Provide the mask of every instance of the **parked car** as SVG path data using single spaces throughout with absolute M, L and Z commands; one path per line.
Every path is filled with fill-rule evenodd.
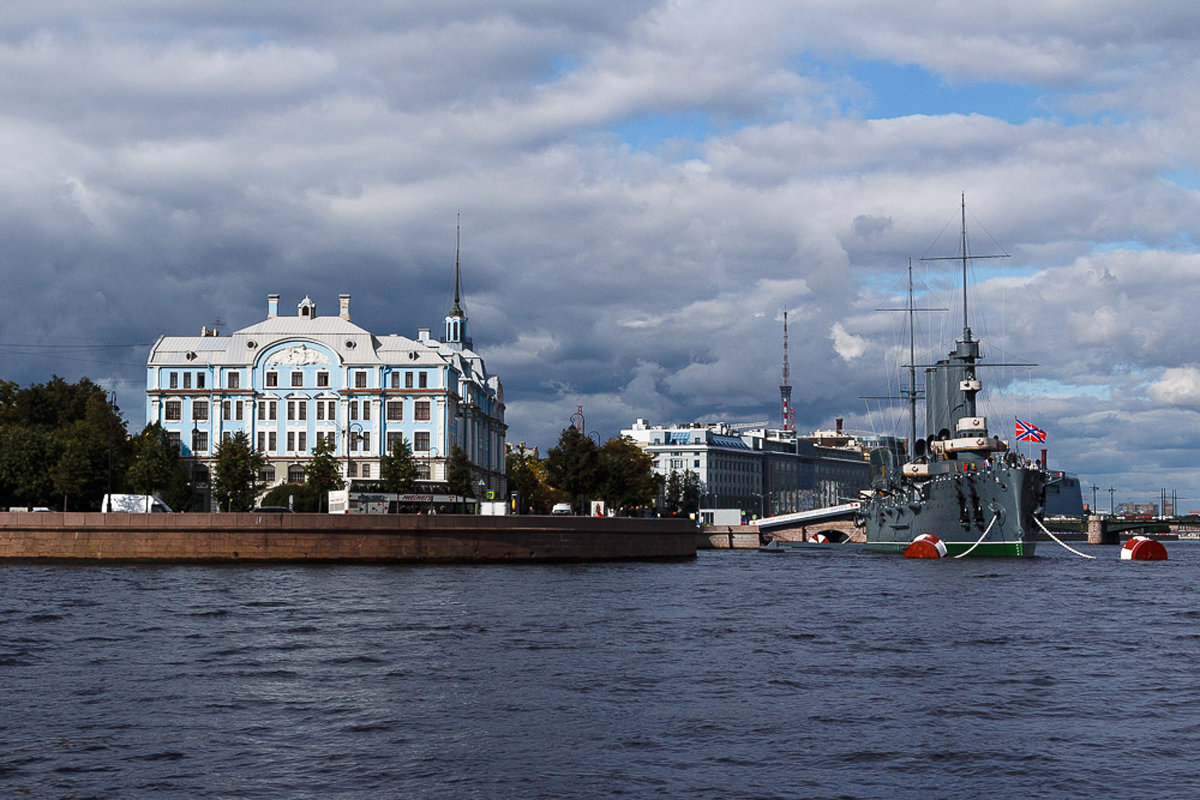
M 568 503 L 558 503 L 553 506 L 551 513 L 553 515 L 572 515 L 572 506 Z

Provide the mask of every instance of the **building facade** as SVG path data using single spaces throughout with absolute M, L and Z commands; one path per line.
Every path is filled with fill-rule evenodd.
M 417 461 L 421 490 L 445 494 L 446 464 L 454 444 L 462 447 L 473 466 L 473 482 L 482 497 L 488 490 L 505 497 L 505 410 L 502 385 L 474 350 L 456 290 L 455 307 L 445 319 L 444 338 L 435 340 L 429 329 L 420 329 L 415 339 L 395 334 L 378 337 L 350 321 L 350 295 L 340 295 L 337 316 L 319 316 L 316 304 L 307 296 L 298 304 L 296 316 L 279 315 L 279 295 L 268 295 L 266 319 L 228 335 L 204 328 L 198 337 L 164 336 L 152 347 L 147 364 L 147 423 L 158 422 L 179 445 L 181 453 L 190 463 L 197 510 L 211 510 L 210 476 L 217 448 L 241 431 L 266 461 L 261 477 L 265 486 L 304 482 L 304 470 L 319 440 L 328 440 L 351 487 L 369 486 L 380 477 L 380 459 L 400 436 L 407 440 Z
M 751 515 L 771 516 L 841 503 L 868 488 L 880 471 L 879 449 L 903 447 L 902 439 L 843 435 L 840 424 L 835 432 L 817 432 L 805 438 L 792 431 L 764 429 L 742 431 L 724 423 L 694 423 L 657 427 L 640 418 L 632 428 L 621 430 L 654 458 L 654 470 L 665 477 L 672 472 L 695 472 L 701 484 L 701 508 L 739 508 Z

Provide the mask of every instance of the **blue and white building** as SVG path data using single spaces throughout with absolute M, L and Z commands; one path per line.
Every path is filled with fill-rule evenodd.
M 407 439 L 419 464 L 419 481 L 424 491 L 445 494 L 446 465 L 453 445 L 460 445 L 473 465 L 473 485 L 505 498 L 505 408 L 501 380 L 487 372 L 483 359 L 474 350 L 456 288 L 455 305 L 446 318 L 443 338 L 434 338 L 429 329 L 419 329 L 415 338 L 394 334 L 377 336 L 350 321 L 350 294 L 339 295 L 338 315 L 320 316 L 315 302 L 306 296 L 297 304 L 295 316 L 279 314 L 279 295 L 268 295 L 266 319 L 227 335 L 203 328 L 198 336 L 163 336 L 152 346 L 147 365 L 147 423 L 159 422 L 190 461 L 198 511 L 212 507 L 209 479 L 217 447 L 240 431 L 266 459 L 261 477 L 266 487 L 304 480 L 304 470 L 318 441 L 329 439 L 346 478 L 357 487 L 379 479 L 380 458 L 399 436 Z

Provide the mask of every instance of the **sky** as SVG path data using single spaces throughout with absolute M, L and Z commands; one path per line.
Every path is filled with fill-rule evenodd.
M 1163 488 L 1178 495 L 1180 510 L 1200 509 L 1200 151 L 1194 145 L 1200 114 L 1200 7 L 1193 2 L 1093 0 L 895 3 L 883 0 L 613 0 L 605 4 L 478 0 L 319 2 L 62 0 L 0 5 L 0 377 L 23 384 L 87 377 L 114 391 L 133 430 L 144 422 L 145 359 L 159 335 L 193 335 L 204 325 L 228 332 L 263 320 L 270 292 L 288 312 L 307 294 L 323 313 L 337 313 L 337 295 L 350 292 L 352 321 L 379 335 L 440 328 L 452 303 L 456 224 L 460 218 L 464 300 L 477 350 L 504 385 L 510 441 L 550 447 L 581 405 L 588 430 L 609 438 L 635 422 L 779 422 L 783 311 L 788 311 L 790 368 L 797 429 L 831 428 L 839 416 L 851 430 L 908 435 L 904 404 L 887 400 L 907 385 L 908 315 L 878 310 L 905 306 L 910 260 L 918 308 L 914 335 L 917 364 L 945 356 L 963 329 L 960 273 L 957 256 L 964 197 L 970 253 L 1009 256 L 970 262 L 968 324 L 995 366 L 984 370 L 981 410 L 1005 437 L 1018 417 L 1046 429 L 1050 466 L 1079 474 L 1087 503 L 1156 502 Z

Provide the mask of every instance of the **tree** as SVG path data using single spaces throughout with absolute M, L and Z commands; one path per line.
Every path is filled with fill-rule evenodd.
M 600 481 L 599 457 L 596 443 L 573 426 L 562 430 L 557 444 L 548 451 L 546 460 L 547 480 L 550 486 L 563 492 L 568 498 L 574 510 L 578 513 L 583 507 L 583 503 L 598 493 Z
M 698 514 L 701 495 L 699 475 L 691 470 L 686 470 L 683 474 L 680 487 L 680 511 L 685 514 Z
M 21 389 L 11 382 L 0 382 L 0 506 L 14 504 L 52 506 L 59 504 L 97 508 L 108 483 L 109 464 L 114 477 L 122 476 L 129 449 L 124 423 L 105 390 L 87 378 L 72 385 L 55 375 L 49 382 Z
M 189 508 L 191 504 L 191 489 L 188 485 L 188 479 L 177 445 L 159 423 L 155 422 L 147 426 L 132 442 L 132 459 L 125 473 L 125 485 L 133 492 L 139 494 L 152 494 L 160 497 L 173 509 Z
M 681 507 L 682 491 L 682 483 L 680 475 L 678 471 L 672 470 L 667 477 L 664 484 L 662 492 L 663 501 L 662 505 L 664 513 L 675 514 L 679 512 Z
M 401 435 L 394 442 L 390 452 L 382 457 L 380 467 L 382 483 L 385 491 L 389 493 L 402 494 L 411 492 L 415 488 L 418 472 L 418 467 L 409 443 L 406 438 Z
M 309 484 L 290 483 L 285 483 L 272 488 L 262 499 L 261 506 L 288 507 L 297 512 L 319 513 L 323 509 L 323 501 L 327 508 L 328 493 L 320 494 Z
M 662 478 L 655 473 L 653 457 L 646 452 L 629 437 L 621 436 L 609 439 L 599 449 L 599 463 L 601 475 L 601 495 L 609 509 L 617 512 L 639 506 L 649 505 L 658 495 Z
M 317 511 L 328 508 L 328 493 L 341 489 L 345 486 L 334 452 L 334 444 L 331 436 L 318 436 L 311 459 L 304 469 L 306 482 L 323 502 L 319 504 Z
M 557 499 L 556 492 L 547 485 L 546 461 L 536 457 L 531 451 L 515 450 L 506 454 L 506 469 L 509 489 L 516 493 L 518 502 L 516 513 L 528 513 L 543 514 L 548 513 Z
M 226 511 L 248 511 L 253 508 L 259 487 L 259 476 L 264 456 L 251 447 L 249 438 L 245 432 L 237 431 L 219 446 L 215 454 L 215 464 L 212 486 L 219 507 L 223 505 Z
M 455 443 L 451 448 L 451 452 L 447 467 L 447 481 L 450 494 L 465 497 L 474 497 L 475 491 L 472 482 L 472 475 L 471 464 L 463 449 Z
M 106 453 L 104 440 L 94 437 L 86 421 L 78 421 L 56 432 L 54 436 L 57 441 L 57 457 L 49 469 L 50 479 L 62 500 L 61 508 L 64 512 L 70 510 L 70 499 L 74 497 L 81 498 L 88 493 L 89 487 L 95 484 L 98 477 L 103 479 Z

